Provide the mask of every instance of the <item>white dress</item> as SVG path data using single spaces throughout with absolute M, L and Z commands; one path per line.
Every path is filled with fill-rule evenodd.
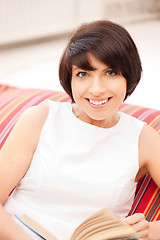
M 117 217 L 125 217 L 128 213 L 131 207 L 134 197 L 136 187 L 135 178 L 139 168 L 138 157 L 138 146 L 139 136 L 145 123 L 133 117 L 120 112 L 120 121 L 113 127 L 105 129 L 91 125 L 80 120 L 73 114 L 71 103 L 63 103 L 46 100 L 49 105 L 49 113 L 42 130 L 38 146 L 29 169 L 27 173 L 17 187 L 13 194 L 9 197 L 4 206 L 11 216 L 15 219 L 15 214 L 19 215 L 25 213 L 41 224 L 56 236 L 60 240 L 69 240 L 74 231 L 82 221 L 102 208 L 107 208 Z M 25 230 L 29 232 L 34 239 L 37 239 L 32 232 L 24 227 Z

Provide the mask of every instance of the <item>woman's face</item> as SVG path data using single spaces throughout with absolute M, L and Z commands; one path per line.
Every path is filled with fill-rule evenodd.
M 118 108 L 123 101 L 125 97 L 127 84 L 126 79 L 122 75 L 114 73 L 111 68 L 106 65 L 94 57 L 92 54 L 88 53 L 90 64 L 96 69 L 93 71 L 87 71 L 79 68 L 73 65 L 72 70 L 72 77 L 71 82 L 72 94 L 76 105 L 73 109 L 73 111 L 78 118 L 86 122 L 97 126 L 104 127 L 112 127 L 118 122 L 119 118 L 118 112 Z

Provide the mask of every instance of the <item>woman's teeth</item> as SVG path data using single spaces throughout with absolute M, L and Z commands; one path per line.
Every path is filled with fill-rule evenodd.
M 108 100 L 108 99 L 100 101 L 95 101 L 88 99 L 90 103 L 94 104 L 95 105 L 100 105 L 105 104 Z

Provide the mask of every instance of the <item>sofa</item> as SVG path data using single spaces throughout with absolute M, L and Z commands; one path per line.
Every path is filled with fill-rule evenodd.
M 40 89 L 24 88 L 15 87 L 3 84 L 0 84 L 0 149 L 1 149 L 13 127 L 17 120 L 20 116 L 26 109 L 30 107 L 38 104 L 46 99 L 50 99 L 54 101 L 59 101 L 61 102 L 66 101 L 70 101 L 69 97 L 66 93 L 58 91 Z M 158 188 L 149 174 L 146 174 L 138 183 L 136 193 L 132 208 L 129 214 L 130 215 L 136 212 L 142 212 L 145 216 L 148 221 L 153 221 L 160 220 L 160 189 Z M 156 131 L 160 133 L 160 110 L 153 109 L 135 105 L 123 103 L 119 106 L 119 110 L 135 117 L 145 122 L 155 129 Z

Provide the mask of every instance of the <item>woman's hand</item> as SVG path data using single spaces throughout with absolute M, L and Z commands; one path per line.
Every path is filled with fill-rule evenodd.
M 135 214 L 125 218 L 121 219 L 121 220 L 125 222 L 133 228 L 137 233 L 139 238 L 144 240 L 148 240 L 149 234 L 149 223 L 145 218 L 144 214 L 140 213 L 135 213 Z

